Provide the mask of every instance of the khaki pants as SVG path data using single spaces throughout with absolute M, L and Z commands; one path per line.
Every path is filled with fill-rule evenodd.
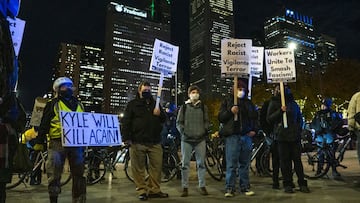
M 163 153 L 162 149 L 161 144 L 144 145 L 142 144 L 132 144 L 130 148 L 130 152 L 131 168 L 134 179 L 134 184 L 135 182 L 137 192 L 139 195 L 144 193 L 151 194 L 161 192 L 160 188 L 162 165 L 162 161 Z M 149 178 L 146 182 L 145 178 L 146 174 L 146 169 L 148 168 Z

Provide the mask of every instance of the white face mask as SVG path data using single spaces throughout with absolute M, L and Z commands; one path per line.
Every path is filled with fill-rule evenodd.
M 197 93 L 193 93 L 189 95 L 190 100 L 193 101 L 197 101 L 199 98 L 199 94 Z
M 239 90 L 237 96 L 239 98 L 243 98 L 245 96 L 245 92 L 243 90 Z

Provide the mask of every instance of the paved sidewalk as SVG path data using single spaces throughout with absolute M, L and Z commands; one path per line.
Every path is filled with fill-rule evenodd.
M 251 189 L 255 192 L 255 196 L 247 196 L 237 193 L 235 197 L 229 198 L 224 198 L 224 180 L 220 182 L 214 180 L 209 176 L 207 176 L 207 187 L 209 194 L 208 196 L 201 196 L 197 189 L 197 184 L 195 168 L 193 168 L 194 173 L 191 174 L 189 193 L 189 197 L 180 197 L 181 185 L 180 180 L 173 180 L 167 183 L 162 184 L 162 188 L 163 192 L 169 193 L 170 198 L 162 199 L 149 199 L 148 202 L 194 203 L 237 202 L 256 202 L 267 203 L 271 202 L 302 203 L 360 203 L 360 187 L 354 187 L 353 180 L 360 180 L 360 168 L 355 151 L 347 151 L 346 156 L 342 163 L 349 168 L 339 170 L 344 180 L 342 181 L 336 181 L 330 178 L 326 178 L 308 181 L 311 193 L 307 194 L 302 193 L 297 190 L 294 194 L 287 194 L 280 190 L 275 190 L 271 189 L 271 178 L 267 177 L 258 177 L 251 174 Z M 116 173 L 117 179 L 112 179 L 111 182 L 107 181 L 87 187 L 87 203 L 101 203 L 120 202 L 124 203 L 137 202 L 142 202 L 137 199 L 135 191 L 135 186 L 126 177 L 124 172 L 121 167 Z M 21 185 L 7 192 L 7 203 L 43 203 L 48 202 L 47 185 L 44 183 L 38 186 Z M 62 188 L 62 193 L 59 197 L 59 203 L 67 203 L 71 202 L 71 183 L 69 183 Z M 293 180 L 297 180 L 295 176 Z

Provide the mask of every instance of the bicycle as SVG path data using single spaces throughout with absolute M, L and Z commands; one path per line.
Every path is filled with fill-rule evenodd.
M 340 167 L 345 169 L 348 167 L 340 163 L 343 161 L 345 152 L 352 140 L 352 136 L 348 133 L 343 136 L 337 136 L 333 144 L 339 144 L 334 157 L 333 150 L 331 145 L 324 142 L 320 145 L 317 145 L 317 150 L 315 151 L 306 152 L 306 157 L 304 167 L 304 171 L 307 178 L 314 179 L 324 177 L 328 172 L 331 166 Z
M 215 180 L 220 181 L 225 177 L 225 146 L 224 141 L 222 138 L 218 137 L 213 137 L 211 140 L 209 137 L 206 141 L 206 153 L 205 166 L 209 175 Z
M 116 164 L 121 163 L 126 163 L 126 156 L 129 156 L 128 151 L 128 146 L 123 145 L 119 147 L 98 148 L 94 147 L 95 148 L 87 148 L 85 151 L 85 172 L 87 179 L 87 184 L 92 185 L 97 183 L 104 179 L 106 172 L 110 172 L 111 176 L 115 178 L 114 172 L 116 169 Z
M 48 156 L 48 152 L 46 151 L 40 151 L 36 156 L 33 168 L 31 171 L 23 172 L 22 173 L 14 172 L 13 175 L 12 182 L 6 185 L 6 189 L 11 189 L 16 187 L 22 183 L 26 186 L 27 184 L 30 180 L 32 174 L 36 171 L 40 169 L 44 169 L 43 171 L 45 172 L 45 164 Z M 69 164 L 65 163 L 67 164 L 64 164 L 64 170 L 60 184 L 62 186 L 66 184 L 71 180 L 71 176 Z
M 178 152 L 175 141 L 175 137 L 171 135 L 168 135 L 168 139 L 170 140 L 170 144 L 165 146 L 163 146 L 163 160 L 162 173 L 161 182 L 167 182 L 173 179 L 174 177 L 180 173 L 180 165 L 181 167 L 180 159 L 177 153 Z M 134 181 L 131 168 L 130 153 L 131 152 L 127 151 L 125 156 L 124 167 L 125 173 L 128 179 L 133 182 Z M 145 178 L 147 180 L 149 176 L 148 171 L 148 158 L 146 158 L 145 163 L 146 163 Z

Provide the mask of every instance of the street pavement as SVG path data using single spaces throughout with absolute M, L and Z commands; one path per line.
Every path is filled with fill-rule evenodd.
M 267 177 L 260 177 L 252 173 L 250 175 L 251 189 L 255 192 L 255 196 L 248 196 L 238 193 L 232 198 L 228 198 L 224 197 L 224 188 L 225 180 L 219 182 L 214 180 L 207 174 L 206 178 L 209 195 L 205 196 L 200 195 L 197 186 L 197 179 L 194 164 L 190 178 L 189 197 L 180 197 L 181 187 L 181 181 L 175 179 L 167 183 L 161 185 L 162 191 L 169 194 L 169 198 L 159 199 L 147 199 L 148 202 L 195 203 L 236 202 L 256 202 L 267 203 L 271 202 L 302 203 L 360 203 L 360 187 L 355 186 L 354 181 L 360 181 L 360 168 L 355 151 L 346 151 L 345 158 L 342 163 L 348 167 L 347 169 L 339 169 L 343 179 L 342 181 L 335 180 L 330 177 L 314 180 L 308 180 L 308 182 L 311 193 L 301 193 L 296 187 L 296 192 L 292 194 L 283 193 L 283 190 L 275 190 L 271 188 L 271 178 Z M 114 173 L 115 178 L 106 173 L 106 180 L 100 183 L 87 187 L 87 203 L 102 203 L 119 202 L 123 203 L 140 202 L 137 198 L 134 184 L 127 179 L 122 167 L 120 164 L 118 170 Z M 49 202 L 48 197 L 46 180 L 41 185 L 33 186 L 23 184 L 13 189 L 7 191 L 7 203 L 42 203 Z M 71 182 L 62 188 L 62 192 L 59 197 L 58 203 L 67 203 L 71 202 Z M 293 180 L 297 181 L 296 174 Z M 45 180 L 45 174 L 43 180 Z

